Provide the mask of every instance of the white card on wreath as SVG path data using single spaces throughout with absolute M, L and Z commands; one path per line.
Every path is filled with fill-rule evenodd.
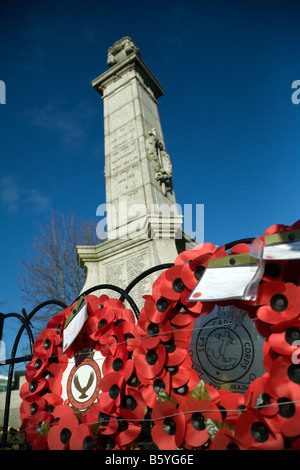
M 217 259 L 211 260 L 208 265 L 198 283 L 188 299 L 190 301 L 213 301 L 233 299 L 255 300 L 258 286 L 264 270 L 264 261 L 256 258 L 247 253 L 236 255 L 231 255 Z
M 289 260 L 300 259 L 300 229 L 292 231 L 287 231 L 266 236 L 264 243 L 258 236 L 251 245 L 250 254 L 254 257 L 259 258 L 265 260 Z
M 191 301 L 207 301 L 222 300 L 238 298 L 243 298 L 248 287 L 255 277 L 259 268 L 256 264 L 252 266 L 223 267 L 207 268 L 204 273 L 198 284 L 191 294 L 188 300 Z
M 85 298 L 81 298 L 71 313 L 65 324 L 63 331 L 63 354 L 77 337 L 85 322 L 88 317 L 87 308 L 87 303 Z
M 272 259 L 275 260 L 287 260 L 300 259 L 300 241 L 296 241 L 289 243 L 283 243 L 276 245 L 268 245 L 264 246 L 262 255 L 263 259 L 268 260 Z

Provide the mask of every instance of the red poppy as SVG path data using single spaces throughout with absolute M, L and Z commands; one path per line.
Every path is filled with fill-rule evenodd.
M 269 390 L 270 375 L 267 373 L 262 376 L 256 379 L 250 384 L 246 392 L 244 397 L 246 406 L 250 409 L 257 409 L 262 416 L 266 417 L 270 417 L 275 416 L 278 411 L 276 400 L 273 395 Z
M 151 433 L 153 441 L 159 449 L 168 450 L 175 450 L 182 445 L 185 436 L 186 428 L 186 422 L 185 417 L 181 412 L 180 414 L 173 403 L 169 401 L 157 403 L 153 410 L 151 415 L 153 423 Z
M 182 273 L 184 266 L 174 265 L 162 274 L 159 278 L 160 282 L 156 284 L 156 288 L 153 291 L 152 296 L 156 299 L 165 298 L 171 301 L 180 301 L 180 304 L 195 313 L 201 313 L 206 308 L 197 302 L 193 302 L 187 301 L 191 293 L 191 289 L 184 284 Z M 207 255 L 205 256 L 209 257 L 212 255 Z
M 191 336 L 193 328 L 194 321 L 182 326 L 172 324 L 172 333 L 173 339 L 176 345 L 182 349 L 188 349 L 189 346 L 191 341 Z M 177 321 L 177 317 L 173 320 Z
M 98 344 L 94 349 L 99 349 L 104 356 L 112 355 L 117 357 L 117 355 L 122 356 L 124 360 L 128 357 L 128 352 L 126 343 L 125 339 L 121 330 L 118 326 L 112 324 L 106 328 L 102 335 L 100 335 L 98 340 Z
M 68 366 L 69 358 L 67 354 L 66 353 L 62 354 L 62 348 L 59 346 L 57 349 L 57 355 L 52 355 L 49 359 L 48 363 L 45 368 L 44 373 L 46 378 L 50 376 L 55 376 L 59 374 L 62 374 L 67 367 Z
M 40 436 L 39 434 L 33 442 L 31 447 L 32 449 L 33 450 L 48 450 L 47 441 L 47 434 L 41 434 Z
M 185 350 L 183 356 L 182 362 L 181 360 L 176 364 L 165 366 L 166 371 L 170 374 L 170 382 L 173 389 L 177 389 L 183 386 L 189 382 L 193 375 L 195 380 L 199 381 L 198 374 L 193 374 L 192 367 L 192 363 L 190 357 Z M 178 350 L 181 351 L 183 350 Z
M 147 350 L 140 346 L 134 350 L 133 355 L 133 360 L 135 364 L 137 374 L 141 381 L 144 378 L 148 379 L 152 379 L 161 373 L 165 363 L 166 355 L 166 349 L 162 344 L 158 344 L 154 349 Z
M 101 405 L 104 412 L 109 413 L 114 412 L 115 409 L 120 406 L 124 388 L 125 384 L 124 377 L 117 372 L 113 372 L 106 375 L 101 379 L 99 387 L 102 392 L 99 396 L 99 402 Z
M 82 420 L 83 424 L 99 426 L 99 433 L 107 435 L 112 435 L 116 433 L 118 428 L 117 415 L 112 414 L 110 413 L 106 413 L 99 402 L 93 404 L 89 410 L 83 415 Z
M 88 294 L 90 295 L 85 296 L 87 303 L 87 310 L 89 314 L 94 314 L 100 310 L 105 306 L 109 305 L 110 297 L 105 294 L 103 294 L 98 297 L 97 295 L 93 294 Z
M 70 412 L 66 412 L 60 417 L 57 423 L 53 423 L 49 431 L 47 439 L 47 443 L 50 450 L 65 450 L 69 448 L 69 442 L 72 435 L 78 433 L 79 429 L 79 422 L 70 408 Z
M 181 277 L 183 282 L 187 288 L 191 291 L 194 289 L 202 276 L 209 262 L 212 257 L 212 253 L 205 253 L 193 259 L 188 261 L 183 265 L 181 267 Z
M 129 387 L 139 389 L 141 383 L 138 378 L 135 368 L 134 368 L 133 372 L 126 382 L 126 388 L 127 386 Z
M 98 341 L 100 336 L 108 330 L 110 326 L 113 322 L 113 318 L 111 314 L 111 311 L 107 309 L 100 310 L 102 311 L 91 313 L 85 323 L 84 328 L 85 333 L 91 337 L 94 341 Z
M 204 253 L 201 252 L 202 245 L 200 244 L 190 250 L 186 250 L 180 253 L 176 258 L 174 264 L 177 265 L 182 266 L 186 264 L 200 256 L 200 255 Z M 210 249 L 215 249 L 215 246 L 211 244 L 212 248 Z M 197 247 L 199 247 L 199 250 L 197 250 Z
M 235 427 L 235 434 L 236 440 L 240 442 L 244 447 L 250 450 L 283 450 L 284 442 L 282 435 L 271 430 L 266 420 L 257 410 L 248 409 L 242 413 L 236 422 Z
M 116 317 L 115 322 L 119 322 L 126 321 L 131 323 L 134 324 L 136 320 L 135 317 L 134 313 L 123 305 L 123 308 L 118 309 L 116 312 Z
M 95 448 L 95 441 L 94 436 L 92 431 L 88 425 L 80 424 L 78 428 L 71 433 L 71 436 L 69 442 L 69 449 L 72 450 L 94 450 Z
M 208 441 L 209 437 L 206 427 L 206 420 L 209 419 L 221 422 L 222 421 L 221 414 L 217 406 L 210 401 L 211 400 L 204 399 L 200 401 L 192 397 L 188 397 L 179 407 L 178 412 L 182 412 L 184 414 L 186 421 L 186 431 L 183 444 L 186 449 L 194 449 L 203 445 Z
M 182 281 L 187 288 L 191 292 L 196 286 L 205 270 L 204 262 L 203 260 L 203 264 L 199 264 L 192 269 L 191 262 L 187 262 L 182 266 L 178 266 L 180 269 Z M 203 257 L 206 259 L 210 259 L 211 255 L 207 255 Z
M 249 253 L 250 251 L 250 247 L 248 244 L 244 243 L 238 243 L 236 244 L 229 249 L 230 253 L 235 255 L 240 254 Z
M 243 395 L 239 393 L 233 393 L 227 390 L 221 389 L 219 391 L 219 399 L 218 406 L 222 414 L 222 420 L 226 423 L 230 424 L 234 424 L 243 410 L 245 404 L 245 400 Z
M 63 400 L 61 396 L 55 393 L 52 393 L 49 389 L 43 396 L 46 402 L 45 408 L 43 408 L 47 411 L 51 412 L 57 407 L 63 404 Z
M 132 311 L 128 309 L 126 309 L 123 303 L 117 299 L 109 299 L 104 296 L 104 300 L 101 300 L 102 297 L 93 299 L 92 301 L 88 302 L 89 308 L 91 312 L 83 328 L 83 333 L 85 333 L 94 341 L 100 341 L 100 344 L 105 346 L 107 338 L 111 335 L 115 334 L 119 335 L 121 333 L 116 333 L 118 326 L 124 322 L 134 325 L 135 321 L 134 315 Z M 110 354 L 109 350 L 103 350 L 103 355 Z M 94 306 L 93 310 L 90 309 Z
M 173 386 L 171 390 L 171 398 L 179 404 L 185 401 L 199 381 L 199 379 L 198 375 L 195 370 L 191 368 L 189 371 L 189 377 L 187 382 L 182 384 L 177 387 L 175 387 L 176 383 L 174 379 Z M 179 376 L 182 380 L 183 374 L 180 369 L 179 372 Z M 172 375 L 170 379 L 173 379 Z
M 42 411 L 44 411 L 45 405 L 46 407 L 46 402 L 44 398 L 37 395 L 34 395 L 29 401 L 28 397 L 27 399 L 22 401 L 20 408 L 20 413 L 21 421 L 32 417 L 38 413 Z
M 167 367 L 171 367 L 176 365 L 180 366 L 179 365 L 184 362 L 187 357 L 189 357 L 188 351 L 187 350 L 177 346 L 172 337 L 168 342 L 164 342 L 162 343 L 165 347 L 167 354 L 167 356 L 165 362 L 165 366 Z
M 175 301 L 180 299 L 180 294 L 185 290 L 185 286 L 181 278 L 181 265 L 174 265 L 162 273 L 154 284 L 152 290 L 152 296 L 154 299 L 158 299 L 162 297 Z
M 111 313 L 112 316 L 114 316 L 114 322 L 117 322 L 122 320 L 132 322 L 130 323 L 135 323 L 135 318 L 134 314 L 131 309 L 126 308 L 124 304 L 119 300 L 117 299 L 111 298 L 106 302 L 108 303 L 107 308 Z M 104 309 L 106 304 L 107 303 L 104 303 Z
M 128 388 L 122 398 L 121 402 L 121 406 L 118 415 L 118 424 L 119 424 L 116 436 L 116 441 L 120 447 L 124 447 L 134 440 L 141 432 L 141 426 L 140 422 L 144 419 L 146 412 L 146 404 L 141 393 L 133 389 Z
M 97 436 L 97 450 L 121 450 L 120 446 L 117 444 L 116 439 L 114 436 L 102 434 L 100 431 Z
M 181 331 L 185 332 L 186 335 L 189 330 L 192 330 L 194 321 L 198 316 L 190 312 L 187 308 L 183 307 L 178 311 L 176 313 L 170 320 L 171 325 L 175 327 L 173 331 L 173 335 L 175 334 L 175 330 L 179 333 Z
M 195 301 L 190 300 L 192 290 L 195 288 L 203 273 L 208 261 L 215 256 L 208 254 L 200 257 L 201 262 L 197 259 L 189 262 L 182 266 L 182 270 L 181 277 L 187 288 L 183 290 L 180 296 L 180 304 L 183 309 L 188 312 L 195 317 L 202 313 L 203 314 L 209 313 L 214 308 L 215 304 L 212 302 L 202 302 L 196 299 Z
M 176 304 L 176 301 L 171 301 L 163 297 L 156 299 L 149 295 L 144 296 L 145 301 L 144 306 L 144 310 L 147 317 L 151 322 L 158 324 L 164 322 L 170 312 L 172 311 Z
M 291 230 L 296 230 L 300 229 L 300 219 L 297 220 L 297 221 L 293 223 L 290 227 Z
M 61 343 L 61 335 L 57 334 L 55 330 L 51 328 L 48 328 L 39 333 L 34 344 L 35 353 L 38 357 L 42 357 L 42 358 L 51 356 L 53 352 L 56 353 L 56 346 Z
M 148 407 L 152 409 L 154 408 L 157 402 L 158 396 L 160 390 L 164 390 L 169 396 L 171 389 L 171 378 L 169 373 L 164 369 L 163 369 L 160 375 L 156 376 L 155 378 L 148 381 L 143 384 L 140 389 L 144 400 Z
M 218 404 L 219 400 L 219 390 L 218 390 L 214 387 L 213 386 L 208 384 L 209 383 L 205 383 L 205 388 L 208 393 L 211 400 L 216 404 Z
M 116 442 L 120 448 L 125 450 L 127 445 L 131 443 L 140 434 L 141 430 L 141 425 L 137 422 L 131 422 L 127 419 L 122 417 L 122 411 L 118 417 L 118 429 L 115 438 Z
M 270 324 L 275 324 L 293 319 L 299 316 L 300 310 L 300 288 L 293 283 L 275 282 L 264 282 L 259 288 L 257 302 L 262 306 L 258 308 L 257 315 L 258 318 L 263 321 Z
M 189 309 L 189 311 L 197 314 L 210 312 L 215 305 L 211 302 L 202 302 L 198 301 L 193 302 L 187 299 L 190 297 L 191 291 L 195 288 L 210 260 L 223 257 L 228 255 L 225 250 L 224 246 L 217 248 L 211 245 L 210 243 L 206 244 L 204 242 L 202 250 L 195 250 L 198 254 L 198 257 L 193 256 L 194 249 L 188 252 L 191 253 L 191 257 L 182 267 L 182 279 L 189 291 L 188 295 L 184 292 L 181 298 L 181 302 Z M 204 246 L 208 244 L 208 247 Z
M 263 239 L 263 241 L 266 236 L 284 232 L 290 229 L 290 227 L 286 225 L 282 224 L 275 224 L 271 226 L 264 232 L 262 239 Z
M 276 390 L 277 396 L 285 396 L 288 390 L 293 390 L 296 392 L 298 391 L 300 383 L 300 364 L 292 362 L 290 357 L 286 356 L 279 356 L 273 363 L 270 372 L 270 380 L 269 378 L 270 387 L 274 390 Z M 299 400 L 300 398 L 300 391 L 299 393 Z
M 170 340 L 172 336 L 172 328 L 170 322 L 167 320 L 161 323 L 152 323 L 144 314 L 144 318 L 140 318 L 137 324 L 134 332 L 136 339 L 134 347 L 138 346 L 140 342 L 145 349 L 151 349 L 156 347 L 161 341 L 166 342 Z M 139 341 L 136 340 L 139 339 Z
M 66 356 L 61 356 L 59 362 L 54 364 L 50 364 L 46 371 L 44 372 L 49 390 L 55 394 L 60 395 L 62 394 L 62 387 L 61 380 L 62 382 L 63 373 L 67 367 L 68 363 Z
M 61 381 L 63 372 L 67 365 L 64 361 L 65 357 L 54 356 L 53 354 L 49 357 L 39 357 L 34 355 L 32 360 L 27 366 L 27 372 L 26 376 L 27 382 L 21 387 L 21 397 L 23 400 L 20 409 L 20 416 L 22 421 L 22 425 L 29 429 L 26 433 L 28 439 L 34 440 L 37 437 L 35 429 L 37 425 L 43 420 L 50 423 L 53 419 L 52 413 L 56 406 L 61 405 L 63 401 L 61 397 Z M 47 330 L 43 338 L 49 337 Z M 57 348 L 58 353 L 62 348 Z M 43 344 L 41 340 L 40 346 Z M 42 334 L 39 338 L 42 339 Z
M 300 395 L 299 391 L 297 387 L 285 387 L 284 395 L 280 395 L 279 390 L 273 382 L 273 388 L 269 388 L 270 393 L 275 397 L 276 403 L 276 415 L 272 416 L 272 420 L 268 424 L 276 431 L 282 433 L 285 437 L 292 438 L 296 437 L 300 435 Z M 280 390 L 282 394 L 282 390 L 280 386 Z
M 165 362 L 165 366 L 172 366 L 177 365 L 183 362 L 186 356 L 186 354 L 188 354 L 186 350 L 177 345 L 173 338 L 171 337 L 168 341 L 164 341 L 160 344 L 163 344 L 166 350 L 167 354 L 166 360 Z
M 51 392 L 49 384 L 49 380 L 42 378 L 37 381 L 33 380 L 29 382 L 24 383 L 20 391 L 20 395 L 23 401 L 21 405 L 21 412 L 20 410 L 21 419 L 25 419 L 29 416 L 33 416 L 34 415 L 42 410 L 52 410 L 56 406 L 62 404 L 62 400 L 61 396 Z
M 39 395 L 40 393 L 47 385 L 46 379 L 42 378 L 39 380 L 32 380 L 29 382 L 25 382 L 22 386 L 20 390 L 20 396 L 23 400 L 27 399 L 31 400 L 31 397 L 35 395 L 35 394 Z
M 108 310 L 112 322 L 116 321 L 121 318 L 130 321 L 134 322 L 135 318 L 133 312 L 125 307 L 124 303 L 118 299 L 110 298 L 106 295 L 102 295 L 99 297 L 93 295 L 86 296 L 87 304 L 87 309 L 89 314 L 96 315 L 100 312 L 104 313 Z
M 245 450 L 245 448 L 240 445 L 234 438 L 233 431 L 228 428 L 221 428 L 216 434 L 211 444 L 210 445 L 209 450 Z
M 54 316 L 48 321 L 47 325 L 47 329 L 54 329 L 56 333 L 57 334 L 61 336 L 63 326 L 72 309 L 72 307 L 67 307 L 62 311 Z
M 214 244 L 205 242 L 198 245 L 193 248 L 194 249 L 184 251 L 177 256 L 175 260 L 175 265 L 182 265 L 186 263 L 194 260 L 200 257 L 201 256 L 208 254 L 212 254 L 222 250 L 223 251 L 225 251 L 225 247 L 217 248 Z
M 288 261 L 282 260 L 277 260 L 271 261 L 265 260 L 264 272 L 262 277 L 262 281 L 268 282 L 285 281 L 285 276 L 288 264 Z
M 132 351 L 136 342 L 135 334 L 135 324 L 130 322 L 131 321 L 121 321 L 118 325 L 124 337 L 124 341 L 126 342 L 126 346 L 128 351 Z
M 121 416 L 130 420 L 136 420 L 140 419 L 141 420 L 144 418 L 146 410 L 146 405 L 145 401 L 141 392 L 129 387 L 127 387 L 123 395 L 121 400 L 120 411 Z
M 200 314 L 207 314 L 211 312 L 215 306 L 216 305 L 212 302 L 200 302 L 199 300 L 195 301 L 193 301 L 189 300 L 189 299 L 191 292 L 189 291 L 185 291 L 182 295 L 181 300 L 181 304 L 185 307 L 186 307 L 188 311 L 196 316 Z
M 128 351 L 127 353 L 127 358 L 119 354 L 115 356 L 107 356 L 104 361 L 102 367 L 102 375 L 106 375 L 113 372 L 117 372 L 123 376 L 126 382 L 130 377 L 134 370 L 134 364 L 131 359 L 127 360 L 128 358 Z
M 288 322 L 283 322 L 278 324 L 271 327 L 271 334 L 268 339 L 271 348 L 278 354 L 290 356 L 295 352 L 295 347 L 300 346 L 300 320 L 292 320 Z
M 266 372 L 270 372 L 271 366 L 272 368 L 273 363 L 276 359 L 278 357 L 277 353 L 273 350 L 268 342 L 269 341 L 265 341 L 263 345 L 263 357 L 264 355 L 263 362 L 263 367 Z
M 35 354 L 35 350 L 31 361 L 26 365 L 26 369 L 27 373 L 26 374 L 26 378 L 30 380 L 39 379 L 44 371 L 46 366 L 48 363 L 48 357 L 42 357 L 42 358 Z
M 23 429 L 26 433 L 26 440 L 29 442 L 35 442 L 39 434 L 41 428 L 41 424 L 44 422 L 48 423 L 50 425 L 53 421 L 53 415 L 45 411 L 38 411 L 37 413 L 30 417 L 30 419 L 23 419 L 22 421 L 21 432 Z

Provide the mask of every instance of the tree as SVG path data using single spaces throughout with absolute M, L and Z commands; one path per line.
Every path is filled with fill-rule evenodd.
M 73 214 L 66 215 L 60 214 L 52 214 L 50 222 L 43 227 L 40 227 L 41 233 L 34 240 L 32 250 L 27 260 L 22 260 L 20 265 L 21 271 L 19 282 L 20 288 L 22 292 L 22 299 L 25 303 L 27 312 L 42 302 L 54 299 L 59 300 L 68 305 L 72 303 L 82 290 L 85 281 L 86 275 L 77 263 L 76 246 L 81 245 L 94 245 L 100 242 L 96 235 L 95 224 L 92 222 L 82 222 Z M 34 317 L 37 319 L 49 319 L 49 307 L 43 309 Z

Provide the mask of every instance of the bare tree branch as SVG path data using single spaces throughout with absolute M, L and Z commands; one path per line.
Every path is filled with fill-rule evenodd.
M 74 214 L 65 215 L 63 214 L 52 214 L 50 222 L 43 227 L 40 227 L 40 233 L 36 236 L 30 253 L 27 259 L 23 259 L 20 264 L 21 274 L 19 280 L 19 284 L 22 295 L 22 299 L 25 303 L 26 309 L 28 311 L 44 301 L 54 299 L 59 300 L 69 305 L 80 292 L 84 284 L 86 275 L 82 269 L 78 266 L 76 252 L 76 246 L 81 245 L 94 245 L 100 243 L 96 235 L 95 225 L 91 222 L 80 222 Z M 49 318 L 50 310 L 46 308 L 36 317 L 40 319 Z

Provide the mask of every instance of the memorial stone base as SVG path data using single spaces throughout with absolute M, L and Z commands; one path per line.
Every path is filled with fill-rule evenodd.
M 126 289 L 130 282 L 145 271 L 158 265 L 169 263 L 173 263 L 180 252 L 195 246 L 195 242 L 183 233 L 181 238 L 175 239 L 162 238 L 156 239 L 144 238 L 123 239 L 109 240 L 95 246 L 79 246 L 77 249 L 79 264 L 87 270 L 88 276 L 81 292 L 83 292 L 98 285 L 109 284 L 116 286 L 122 289 Z M 153 282 L 160 275 L 162 271 L 157 271 L 141 280 L 137 284 L 129 293 L 135 302 L 140 310 L 144 303 L 143 295 L 151 294 Z M 97 295 L 105 294 L 118 299 L 119 294 L 115 291 L 102 289 L 94 292 Z

